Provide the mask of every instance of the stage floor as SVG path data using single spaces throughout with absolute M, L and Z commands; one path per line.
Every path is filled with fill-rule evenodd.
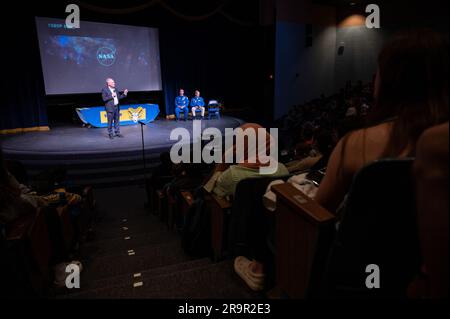
M 121 132 L 125 137 L 109 140 L 106 128 L 87 128 L 76 126 L 53 127 L 49 132 L 33 132 L 0 137 L 2 148 L 6 159 L 18 160 L 25 164 L 32 176 L 40 171 L 58 165 L 66 165 L 73 176 L 78 178 L 95 175 L 102 178 L 113 175 L 121 175 L 126 176 L 127 172 L 135 171 L 142 168 L 142 148 L 141 125 L 121 126 Z M 170 141 L 170 132 L 177 127 L 185 127 L 192 135 L 193 121 L 185 121 L 176 122 L 172 120 L 158 120 L 143 127 L 146 159 L 150 167 L 158 162 L 160 153 L 168 150 L 177 141 Z M 214 119 L 201 121 L 202 131 L 209 127 L 215 127 L 224 132 L 225 128 L 236 128 L 244 122 L 236 118 L 224 116 L 221 120 Z
M 23 155 L 27 155 L 35 157 L 40 156 L 53 157 L 51 156 L 77 157 L 85 155 L 109 155 L 112 153 L 125 153 L 142 150 L 141 128 L 139 124 L 132 126 L 121 126 L 121 132 L 126 138 L 116 138 L 110 141 L 106 128 L 85 128 L 76 126 L 56 127 L 47 132 L 35 132 L 6 136 L 0 138 L 2 144 L 3 152 L 8 156 L 13 155 L 18 156 Z M 181 121 L 177 122 L 169 120 L 158 120 L 143 127 L 145 147 L 146 151 L 154 149 L 168 148 L 176 142 L 170 140 L 170 132 L 177 127 L 183 127 L 187 129 L 192 133 L 192 129 L 193 121 Z M 240 120 L 232 117 L 224 117 L 220 120 L 201 120 L 202 130 L 209 127 L 215 127 L 219 129 L 223 132 L 225 128 L 234 128 L 244 123 Z

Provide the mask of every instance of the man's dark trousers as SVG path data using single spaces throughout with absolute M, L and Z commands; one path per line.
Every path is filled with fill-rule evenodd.
M 113 112 L 107 112 L 108 128 L 108 132 L 111 137 L 111 135 L 113 136 L 116 134 L 120 134 L 120 106 L 118 105 L 116 106 L 114 106 Z M 114 123 L 114 129 L 115 133 L 114 135 L 113 128 L 113 121 Z

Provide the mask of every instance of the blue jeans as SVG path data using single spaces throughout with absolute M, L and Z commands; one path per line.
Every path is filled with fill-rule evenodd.
M 175 107 L 175 111 L 176 119 L 179 120 L 180 118 L 180 112 L 184 112 L 184 119 L 187 120 L 188 116 L 188 109 L 189 108 L 185 107 L 182 109 L 178 107 Z
M 114 128 L 115 134 L 120 134 L 120 107 L 115 107 L 113 112 L 107 112 L 108 126 L 108 131 L 109 135 L 114 135 L 114 134 L 112 126 L 114 121 Z

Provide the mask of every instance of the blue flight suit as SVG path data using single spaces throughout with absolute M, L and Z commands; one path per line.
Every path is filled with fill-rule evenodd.
M 179 120 L 180 118 L 180 112 L 183 112 L 184 114 L 184 119 L 187 120 L 188 116 L 188 114 L 189 98 L 185 96 L 177 96 L 175 100 L 175 111 L 176 119 Z
M 201 97 L 194 97 L 191 99 L 191 103 L 190 106 L 193 107 L 204 107 L 205 105 L 204 99 Z
M 191 100 L 190 106 L 191 106 L 192 115 L 195 119 L 196 115 L 196 110 L 200 110 L 202 118 L 204 117 L 205 113 L 205 106 L 204 108 L 205 103 L 203 98 L 201 97 L 193 97 Z

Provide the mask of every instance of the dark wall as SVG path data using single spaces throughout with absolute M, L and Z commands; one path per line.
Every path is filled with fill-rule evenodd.
M 437 0 L 421 1 L 401 0 L 391 1 L 384 0 L 380 1 L 371 1 L 367 3 L 376 3 L 380 6 L 381 29 L 367 29 L 364 23 L 366 2 L 355 6 L 339 6 L 337 10 L 337 20 L 336 53 L 342 47 L 340 54 L 336 54 L 336 65 L 335 84 L 336 90 L 343 87 L 348 80 L 356 81 L 361 80 L 365 82 L 371 81 L 377 69 L 377 58 L 384 44 L 392 35 L 405 29 L 425 27 L 441 32 L 448 33 L 448 1 Z M 353 19 L 353 23 L 348 23 L 350 17 L 360 17 L 360 19 Z
M 334 7 L 314 4 L 311 0 L 277 0 L 276 5 L 277 10 L 276 29 L 276 65 L 274 115 L 276 120 L 285 115 L 292 106 L 304 103 L 318 97 L 322 94 L 328 95 L 334 92 L 334 78 L 336 35 L 336 11 Z

